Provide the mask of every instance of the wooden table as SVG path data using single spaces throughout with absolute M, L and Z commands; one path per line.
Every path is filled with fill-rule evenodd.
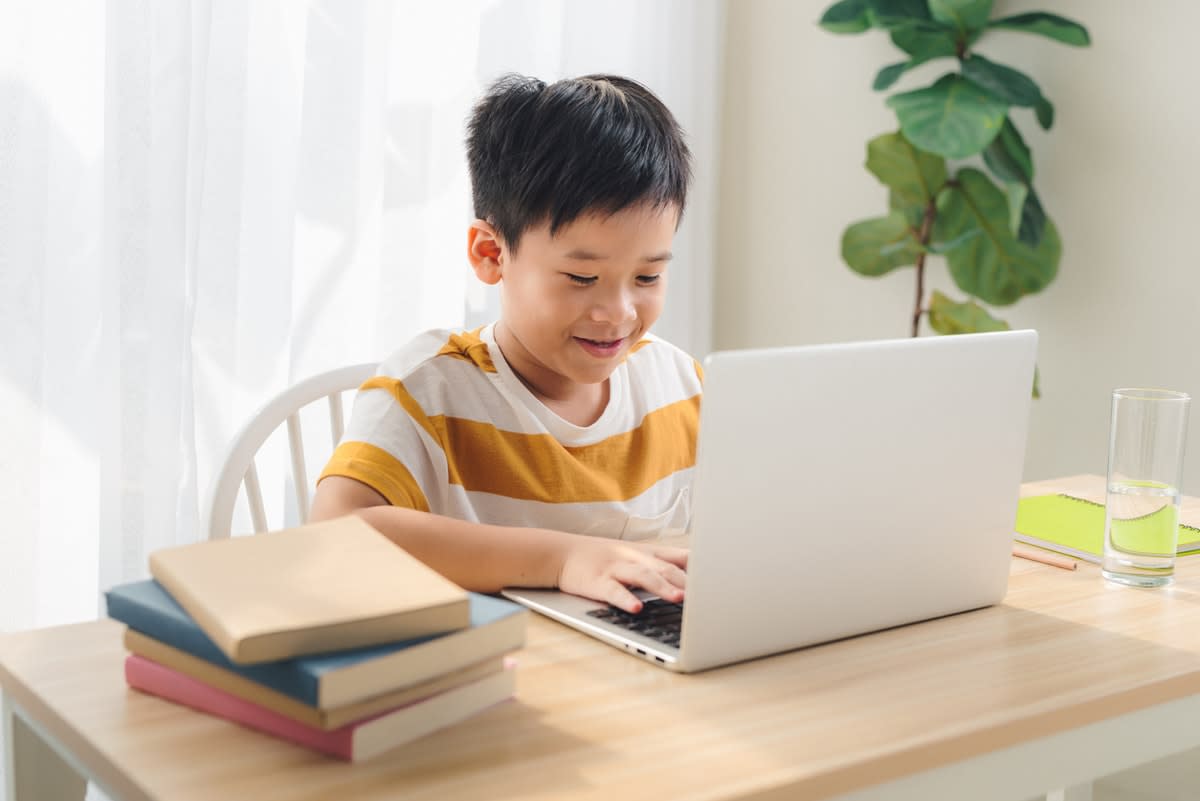
M 289 744 L 127 689 L 122 676 L 121 625 L 103 620 L 0 637 L 0 675 L 16 746 L 15 780 L 30 798 L 80 797 L 80 772 L 118 799 L 297 801 L 301 799 L 695 799 L 841 799 L 859 801 L 953 798 L 1016 801 L 1056 787 L 1086 784 L 1092 777 L 1200 745 L 1200 556 L 1181 559 L 1174 587 L 1148 591 L 1110 585 L 1087 563 L 1071 572 L 1014 558 L 1008 596 L 1002 605 L 694 675 L 673 675 L 542 618 L 531 619 L 528 647 L 519 654 L 517 699 L 361 766 L 338 763 Z M 1100 488 L 1097 477 L 1025 485 L 1025 493 Z M 1186 500 L 1183 520 L 1200 518 L 1200 500 Z M 829 610 L 795 610 L 795 614 L 828 614 Z

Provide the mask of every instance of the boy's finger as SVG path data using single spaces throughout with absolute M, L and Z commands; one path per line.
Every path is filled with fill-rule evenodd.
M 667 546 L 657 546 L 652 550 L 652 554 L 657 558 L 670 563 L 682 569 L 686 569 L 688 561 L 688 556 L 689 552 L 687 549 Z
M 614 572 L 614 577 L 626 584 L 630 584 L 641 588 L 671 602 L 680 602 L 683 598 L 683 590 L 663 577 L 654 566 L 641 564 L 627 564 Z
M 611 605 L 631 613 L 635 614 L 641 611 L 643 603 L 618 580 L 610 580 L 606 589 L 603 600 Z
M 668 562 L 661 562 L 659 568 L 659 573 L 669 582 L 675 586 L 685 590 L 686 587 L 687 575 L 685 571 L 674 565 Z

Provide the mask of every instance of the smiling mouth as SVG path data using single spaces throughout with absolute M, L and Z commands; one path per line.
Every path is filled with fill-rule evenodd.
M 573 337 L 585 350 L 594 355 L 603 356 L 610 355 L 618 351 L 626 338 L 621 338 L 613 340 L 602 340 L 579 337 Z

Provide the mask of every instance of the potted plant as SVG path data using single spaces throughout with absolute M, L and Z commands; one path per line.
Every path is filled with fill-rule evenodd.
M 918 336 L 922 316 L 936 333 L 949 334 L 1009 329 L 988 307 L 1004 307 L 1045 288 L 1056 276 L 1061 253 L 1060 236 L 1034 188 L 1034 159 L 1018 128 L 1018 114 L 1028 112 L 1044 130 L 1054 125 L 1054 107 L 1030 77 L 1012 67 L 992 61 L 975 49 L 988 30 L 1009 30 L 1039 35 L 1076 47 L 1091 43 L 1084 26 L 1054 14 L 1033 12 L 991 19 L 993 0 L 840 0 L 826 10 L 819 24 L 833 33 L 850 34 L 873 29 L 884 30 L 905 58 L 878 70 L 873 89 L 888 90 L 911 68 L 937 59 L 954 59 L 957 65 L 928 86 L 895 94 L 886 99 L 898 118 L 900 130 L 875 137 L 867 145 L 866 168 L 889 189 L 888 214 L 849 225 L 841 240 L 842 257 L 851 269 L 865 276 L 879 276 L 903 266 L 915 266 L 916 292 L 911 318 L 911 336 Z M 924 285 L 926 259 L 931 254 L 943 256 L 955 284 L 967 297 L 958 301 L 936 291 L 926 300 Z

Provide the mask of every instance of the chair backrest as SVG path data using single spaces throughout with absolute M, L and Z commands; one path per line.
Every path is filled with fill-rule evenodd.
M 230 537 L 234 508 L 240 489 L 244 484 L 254 532 L 259 533 L 268 529 L 255 458 L 261 447 L 281 424 L 286 423 L 293 483 L 295 488 L 296 520 L 307 522 L 309 507 L 309 486 L 305 462 L 300 410 L 324 399 L 328 403 L 330 435 L 335 448 L 344 431 L 343 391 L 355 389 L 374 374 L 377 367 L 376 363 L 363 363 L 330 370 L 297 383 L 270 400 L 255 413 L 236 435 L 226 453 L 210 490 L 202 531 L 210 540 Z

